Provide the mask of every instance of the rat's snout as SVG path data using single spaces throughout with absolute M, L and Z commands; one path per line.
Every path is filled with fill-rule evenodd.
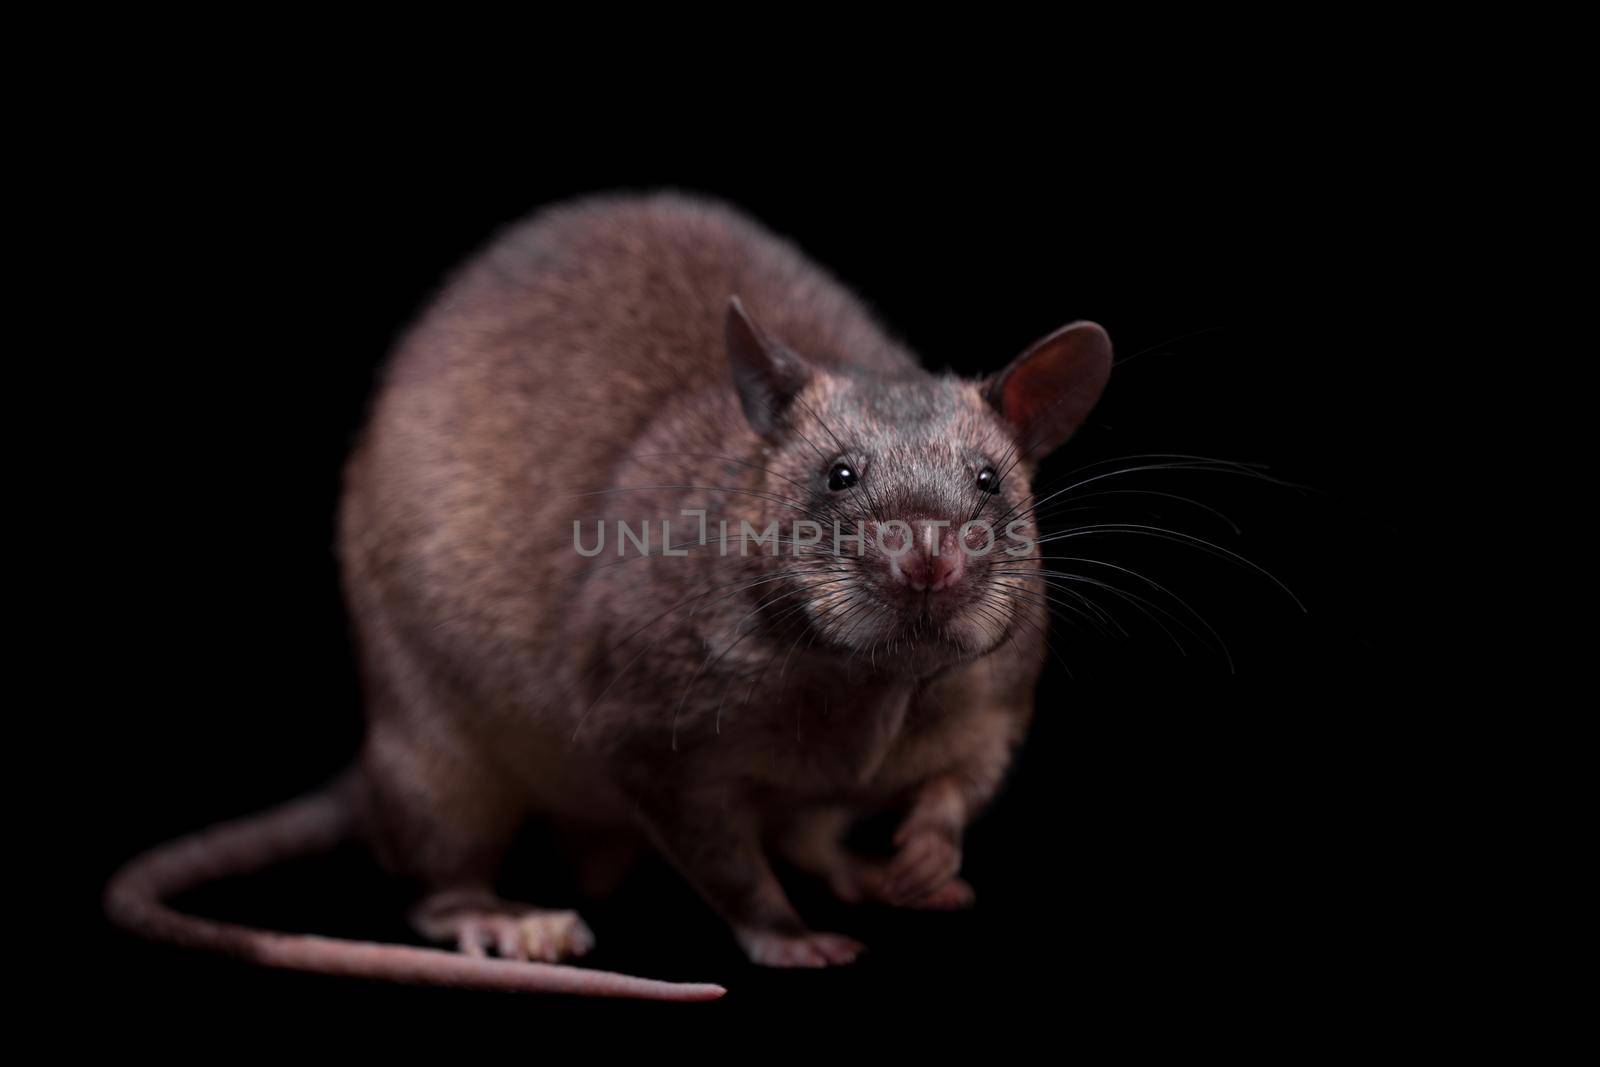
M 965 554 L 959 542 L 958 534 L 949 523 L 923 519 L 905 523 L 910 533 L 909 544 L 902 531 L 893 531 L 897 536 L 885 537 L 886 545 L 890 550 L 890 571 L 897 580 L 917 592 L 939 592 L 951 588 L 960 582 L 965 571 Z

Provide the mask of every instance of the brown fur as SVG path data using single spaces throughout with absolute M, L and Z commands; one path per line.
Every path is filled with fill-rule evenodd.
M 584 951 L 583 936 L 544 921 L 530 937 L 490 920 L 528 912 L 487 896 L 500 861 L 523 820 L 542 817 L 610 843 L 629 833 L 662 852 L 725 918 L 754 960 L 787 966 L 846 962 L 860 948 L 846 938 L 809 932 L 771 871 L 774 852 L 827 880 L 841 896 L 928 907 L 966 903 L 971 893 L 957 878 L 962 829 L 994 792 L 1031 717 L 1044 623 L 1036 578 L 986 574 L 979 563 L 935 641 L 889 596 L 881 559 L 719 554 L 710 544 L 662 555 L 661 520 L 672 520 L 675 545 L 699 534 L 684 508 L 756 527 L 821 514 L 872 528 L 888 517 L 965 516 L 984 500 L 971 489 L 975 463 L 1007 468 L 993 513 L 1026 509 L 1032 456 L 1021 419 L 1009 422 L 980 385 L 926 374 L 845 289 L 784 243 L 727 208 L 674 195 L 592 199 L 546 211 L 505 234 L 454 278 L 398 348 L 347 473 L 339 545 L 366 685 L 369 729 L 356 772 L 363 831 L 389 866 L 430 888 L 415 917 L 421 931 L 467 948 L 551 959 Z M 734 295 L 762 330 L 810 372 L 774 438 L 754 431 L 731 384 L 725 332 Z M 582 557 L 573 549 L 573 523 L 651 520 L 651 555 Z M 855 817 L 889 808 L 903 813 L 890 859 L 850 854 L 840 839 Z M 832 496 L 817 486 L 822 458 L 838 451 L 864 470 L 860 490 Z M 1037 416 L 1051 356 L 1004 384 Z

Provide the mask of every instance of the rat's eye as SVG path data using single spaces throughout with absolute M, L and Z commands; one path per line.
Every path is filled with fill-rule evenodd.
M 828 486 L 831 491 L 841 491 L 852 487 L 857 484 L 858 476 L 854 468 L 848 464 L 842 462 L 834 465 L 829 474 Z
M 992 494 L 998 491 L 1000 482 L 999 475 L 991 468 L 987 467 L 979 472 L 977 479 L 978 488 L 983 492 Z

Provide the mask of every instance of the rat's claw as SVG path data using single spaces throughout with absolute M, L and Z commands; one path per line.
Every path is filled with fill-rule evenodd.
M 971 885 L 957 876 L 928 894 L 907 902 L 904 906 L 918 909 L 950 911 L 970 908 L 975 904 L 976 895 Z
M 594 935 L 576 912 L 570 911 L 535 912 L 521 918 L 518 927 L 525 957 L 552 963 L 564 958 L 584 956 L 593 948 L 595 943 Z
M 477 958 L 487 957 L 491 953 L 508 960 L 555 962 L 587 954 L 595 945 L 594 935 L 576 912 L 535 909 L 509 904 L 498 904 L 488 908 L 473 907 L 444 913 L 428 913 L 418 919 L 418 927 L 429 939 L 454 943 L 463 954 Z
M 884 888 L 884 898 L 891 904 L 909 905 L 943 887 L 958 874 L 961 863 L 961 851 L 958 845 L 944 834 L 929 831 L 908 837 L 890 862 Z
M 497 954 L 503 958 L 512 959 L 522 959 L 527 958 L 522 953 L 520 940 L 514 927 L 510 923 L 498 922 L 493 926 Z
M 477 958 L 487 957 L 488 952 L 490 932 L 484 923 L 475 919 L 465 919 L 459 926 L 457 932 L 457 949 L 465 955 Z

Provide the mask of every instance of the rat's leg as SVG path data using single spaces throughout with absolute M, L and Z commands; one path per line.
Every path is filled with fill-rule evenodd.
M 922 909 L 951 910 L 970 906 L 976 899 L 969 884 L 957 877 L 952 877 L 933 890 L 914 897 L 891 896 L 889 892 L 891 865 L 888 861 L 858 854 L 849 848 L 843 839 L 857 813 L 845 807 L 827 807 L 804 812 L 791 819 L 775 839 L 775 846 L 781 855 L 801 871 L 822 879 L 837 898 L 847 903 L 869 901 Z
M 968 708 L 965 714 L 940 724 L 937 719 L 912 754 L 926 760 L 919 784 L 906 794 L 903 818 L 893 838 L 895 853 L 890 860 L 884 886 L 884 901 L 903 906 L 946 908 L 969 906 L 974 897 L 971 887 L 957 877 L 962 861 L 962 839 L 966 825 L 996 792 L 1033 710 L 1032 685 L 1038 671 L 1021 648 L 1000 651 L 941 681 L 929 691 L 927 707 L 936 717 L 943 708 Z M 955 765 L 938 758 L 951 752 L 963 753 Z
M 747 806 L 744 810 L 717 800 L 685 803 L 680 797 L 668 807 L 655 806 L 639 815 L 653 842 L 729 924 L 741 946 L 754 964 L 778 967 L 821 967 L 852 962 L 864 949 L 860 943 L 843 935 L 809 931 L 788 899 L 771 868 L 763 847 L 760 822 Z
M 882 866 L 852 853 L 843 842 L 856 813 L 844 805 L 806 809 L 788 818 L 773 837 L 775 852 L 800 871 L 824 881 L 835 896 L 846 903 L 856 903 L 875 896 L 882 879 Z
M 422 883 L 426 894 L 409 915 L 412 926 L 428 940 L 449 944 L 470 955 L 553 961 L 586 953 L 595 944 L 592 934 L 576 912 L 540 909 L 500 899 L 493 893 L 493 883 L 525 812 L 516 795 L 480 764 L 433 736 L 425 749 L 394 728 L 375 728 L 362 752 L 361 769 L 367 789 L 367 821 L 375 850 L 389 870 Z
M 969 906 L 975 897 L 970 886 L 958 877 L 962 859 L 962 833 L 975 804 L 960 780 L 952 775 L 930 779 L 914 792 L 909 808 L 893 838 L 895 853 L 888 863 L 881 885 L 883 901 L 894 905 L 947 909 Z

